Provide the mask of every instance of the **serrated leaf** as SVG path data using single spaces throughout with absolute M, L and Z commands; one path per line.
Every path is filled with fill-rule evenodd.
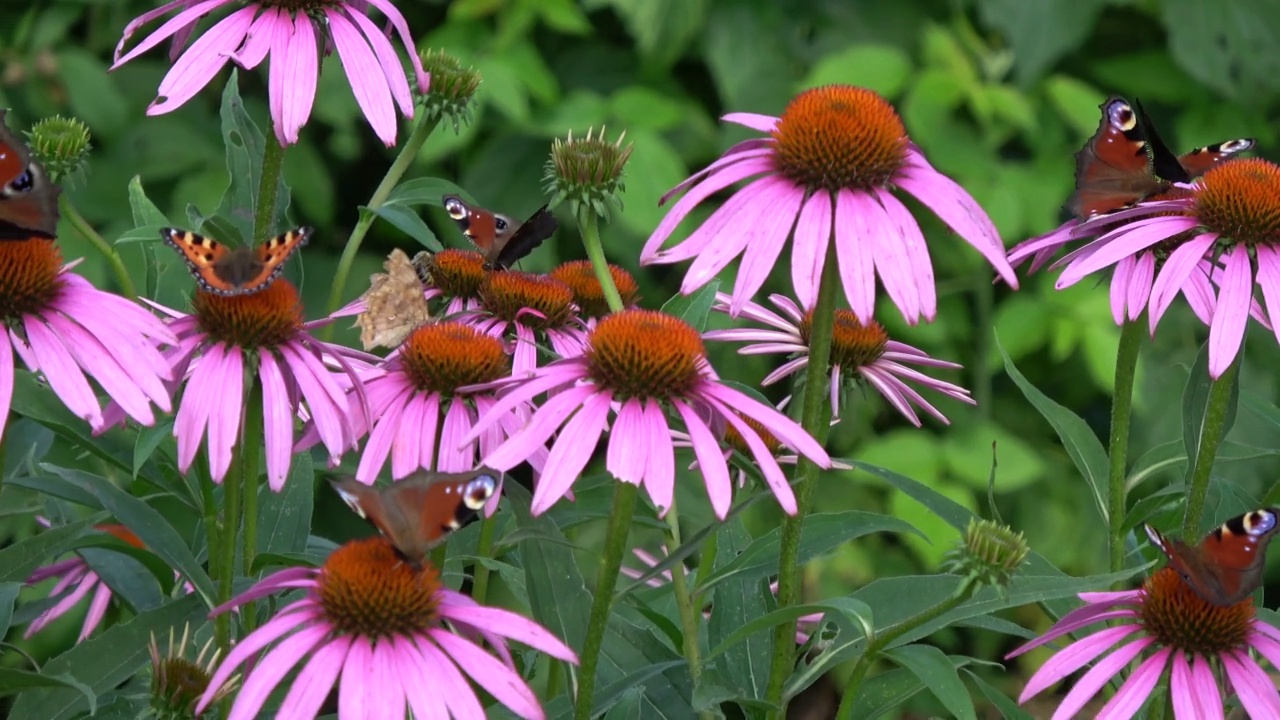
M 884 652 L 884 656 L 915 674 L 922 682 L 942 703 L 950 711 L 951 716 L 963 720 L 977 720 L 972 700 L 950 658 L 936 647 L 918 644 L 898 647 Z
M 162 558 L 196 588 L 197 592 L 212 606 L 215 593 L 212 581 L 181 536 L 161 514 L 141 500 L 130 495 L 103 478 L 87 475 L 64 475 L 65 479 L 94 495 L 108 512 L 135 534 L 147 548 Z
M 198 623 L 205 619 L 206 607 L 196 595 L 189 595 L 137 616 L 127 622 L 110 627 L 97 636 L 78 644 L 47 663 L 42 670 L 42 675 L 57 677 L 73 671 L 77 680 L 98 695 L 111 691 L 149 662 L 148 643 L 153 632 L 158 637 L 189 622 Z M 89 703 L 82 692 L 65 687 L 31 690 L 20 695 L 10 710 L 10 717 L 48 720 L 69 720 L 85 710 Z
M 1073 412 L 1049 398 L 1024 377 L 1001 347 L 1000 351 L 1006 371 L 1036 410 L 1050 423 L 1076 467 L 1086 481 L 1100 516 L 1105 524 L 1107 517 L 1108 473 L 1109 469 L 1107 455 L 1100 441 L 1085 421 Z

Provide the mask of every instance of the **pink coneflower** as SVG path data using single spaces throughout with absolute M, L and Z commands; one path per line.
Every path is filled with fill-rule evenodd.
M 1254 282 L 1260 287 L 1268 316 L 1274 317 L 1280 306 L 1280 166 L 1262 159 L 1235 159 L 1206 171 L 1189 196 L 1135 208 L 1129 215 L 1155 215 L 1127 222 L 1063 258 L 1065 266 L 1056 286 L 1067 287 L 1100 270 L 1116 264 L 1118 275 L 1141 275 L 1124 279 L 1131 294 L 1149 295 L 1152 327 L 1176 294 L 1202 275 L 1210 276 L 1218 290 L 1209 322 L 1209 373 L 1216 379 L 1236 360 L 1250 313 L 1258 314 L 1253 295 Z M 1081 225 L 1081 230 L 1114 221 L 1110 215 Z M 1163 261 L 1158 274 L 1154 271 L 1158 260 Z M 1133 307 L 1145 303 L 1129 302 L 1130 314 Z
M 36 569 L 25 581 L 28 586 L 56 577 L 58 581 L 49 592 L 49 598 L 59 598 L 56 603 L 36 617 L 30 624 L 24 634 L 24 638 L 30 638 L 51 623 L 66 614 L 86 597 L 92 596 L 78 639 L 82 641 L 89 637 L 101 623 L 112 600 L 113 592 L 78 554 L 69 558 Z M 103 524 L 94 527 L 136 548 L 144 548 L 143 542 L 132 532 L 120 524 Z M 36 518 L 46 529 L 50 524 L 43 518 Z
M 793 236 L 791 274 L 796 295 L 807 308 L 815 303 L 830 240 L 834 239 L 844 291 L 855 316 L 864 323 L 873 320 L 876 275 L 909 324 L 936 316 L 936 294 L 932 267 L 925 239 L 913 216 L 891 190 L 903 190 L 930 209 L 968 243 L 974 246 L 1013 288 L 1017 283 L 996 228 L 975 200 L 956 183 L 935 170 L 909 138 L 894 108 L 874 91 L 850 86 L 827 86 L 803 92 L 792 101 L 780 118 L 748 113 L 731 113 L 722 119 L 771 135 L 767 138 L 744 141 L 669 192 L 662 201 L 687 190 L 650 237 L 641 254 L 641 264 L 672 263 L 694 258 L 681 289 L 686 295 L 708 283 L 739 254 L 744 254 L 732 295 L 731 311 L 735 316 L 765 282 L 789 236 Z M 739 181 L 762 174 L 727 201 L 682 243 L 666 250 L 659 249 L 684 218 L 705 199 Z
M 710 366 L 699 333 L 684 321 L 660 312 L 632 308 L 601 319 L 588 338 L 585 353 L 542 366 L 508 392 L 484 415 L 463 441 L 469 441 L 499 421 L 514 408 L 548 391 L 558 390 L 538 408 L 528 425 L 482 459 L 486 466 L 506 472 L 538 452 L 551 435 L 559 431 L 533 494 L 532 512 L 543 513 L 565 494 L 587 465 L 612 415 L 605 469 L 621 481 L 643 485 L 654 504 L 665 514 L 674 492 L 675 462 L 672 434 L 666 411 L 679 415 L 690 438 L 716 515 L 725 518 L 733 490 L 728 468 L 712 424 L 727 423 L 743 436 L 765 479 L 786 513 L 796 512 L 795 497 L 772 452 L 741 417 L 753 418 L 783 443 L 826 469 L 831 461 L 822 447 L 796 423 L 772 408 L 720 382 Z
M 320 65 L 319 49 L 326 44 L 336 48 L 356 100 L 378 137 L 388 146 L 394 145 L 397 131 L 396 106 L 408 118 L 414 117 L 413 99 L 401 60 L 383 30 L 364 14 L 367 4 L 376 7 L 395 28 L 409 55 L 421 93 L 427 91 L 429 79 L 421 64 L 406 20 L 390 0 L 306 0 L 284 3 L 265 0 L 244 3 L 237 0 L 173 0 L 130 21 L 116 47 L 112 71 L 171 37 L 175 38 L 172 56 L 180 52 L 199 20 L 224 7 L 236 8 L 209 28 L 176 59 L 160 85 L 147 115 L 160 115 L 177 109 L 208 84 L 230 59 L 244 69 L 253 69 L 271 54 L 269 73 L 269 103 L 276 135 L 282 145 L 294 144 L 313 107 Z M 123 48 L 139 28 L 177 9 L 178 13 L 126 54 Z
M 514 271 L 486 272 L 477 292 L 481 305 L 477 317 L 470 322 L 487 334 L 510 340 L 513 344 L 512 375 L 523 376 L 536 369 L 539 344 L 548 345 L 559 357 L 570 357 L 582 354 L 585 346 L 587 327 L 579 316 L 572 291 L 566 284 L 549 276 Z
M 183 387 L 173 431 L 177 441 L 179 471 L 187 473 L 205 436 L 212 480 L 220 483 L 230 467 L 233 450 L 239 440 L 244 413 L 259 410 L 246 407 L 245 369 L 254 369 L 261 388 L 266 467 L 269 487 L 280 491 L 290 468 L 294 436 L 294 421 L 303 406 L 335 465 L 342 453 L 355 445 L 357 435 L 353 429 L 346 388 L 352 388 L 357 403 L 364 399 L 357 372 L 346 358 L 363 356 L 355 351 L 318 341 L 307 332 L 296 288 L 289 281 L 279 278 L 265 288 L 249 294 L 222 296 L 197 290 L 191 315 L 183 315 L 167 308 L 157 307 L 176 318 L 169 325 L 178 337 L 177 347 L 167 354 L 175 378 L 183 379 Z M 330 361 L 343 370 L 336 374 L 325 365 Z
M 424 325 L 413 331 L 383 366 L 361 375 L 373 424 L 355 475 L 360 482 L 372 484 L 390 455 L 392 478 L 398 480 L 420 469 L 442 472 L 464 472 L 477 466 L 480 460 L 528 422 L 532 409 L 528 405 L 513 408 L 475 442 L 461 444 L 457 441 L 473 428 L 477 416 L 485 413 L 496 401 L 496 382 L 509 377 L 511 361 L 501 341 L 459 321 Z M 353 398 L 352 430 L 358 438 L 370 427 L 358 402 Z M 298 446 L 303 450 L 319 439 L 313 424 Z M 546 450 L 533 456 L 532 463 L 540 469 Z
M 163 383 L 172 377 L 170 369 L 157 347 L 157 343 L 174 344 L 177 337 L 143 308 L 123 298 L 94 288 L 88 281 L 63 266 L 60 250 L 53 240 L 35 237 L 25 240 L 0 240 L 0 320 L 8 330 L 0 339 L 0 438 L 4 433 L 14 389 L 15 353 L 31 371 L 41 373 L 56 396 L 76 415 L 98 430 L 105 424 L 102 408 L 87 378 L 92 378 L 129 417 L 146 426 L 155 423 L 151 403 L 167 413 L 172 407 Z
M 667 558 L 668 550 L 664 544 L 660 549 L 661 559 L 641 548 L 635 548 L 632 552 L 644 567 L 636 568 L 624 566 L 620 568 L 620 574 L 633 579 L 639 579 Z M 797 618 L 796 645 L 803 645 L 808 642 L 813 632 L 818 629 L 824 615 L 823 613 L 805 614 Z M 672 582 L 672 571 L 668 569 L 663 571 L 657 576 L 647 579 L 644 584 L 656 588 L 662 588 Z M 689 582 L 693 584 L 692 572 L 681 563 L 679 566 Z M 714 610 L 714 606 L 703 610 L 703 618 L 710 619 Z M 769 587 L 776 597 L 778 584 L 775 580 Z
M 1276 667 L 1280 667 L 1280 630 L 1256 619 L 1252 597 L 1230 607 L 1217 607 L 1200 598 L 1170 567 L 1164 567 L 1148 578 L 1141 589 L 1131 591 L 1081 593 L 1085 605 L 1065 615 L 1044 635 L 1009 654 L 1010 658 L 1099 622 L 1112 623 L 1064 647 L 1031 677 L 1019 698 L 1021 704 L 1097 659 L 1066 695 L 1053 715 L 1053 720 L 1077 717 L 1084 705 L 1134 661 L 1146 655 L 1095 717 L 1116 720 L 1133 717 L 1142 707 L 1168 668 L 1175 719 L 1182 720 L 1223 719 L 1225 701 L 1213 666 L 1217 664 L 1247 713 L 1253 718 L 1280 717 L 1280 695 L 1264 669 L 1249 651 L 1254 649 Z
M 573 299 L 589 327 L 593 327 L 598 320 L 611 312 L 603 290 L 590 260 L 577 260 L 564 263 L 551 271 L 550 276 L 568 286 L 573 294 Z M 609 263 L 608 270 L 614 285 L 618 292 L 624 308 L 635 307 L 639 299 L 639 288 L 633 276 L 621 267 Z
M 213 611 L 214 615 L 270 594 L 303 590 L 304 597 L 282 608 L 271 620 L 239 641 L 215 673 L 196 713 L 208 707 L 225 681 L 269 645 L 276 644 L 246 672 L 228 720 L 256 718 L 264 703 L 291 670 L 301 665 L 279 707 L 277 717 L 304 720 L 316 717 L 331 688 L 337 687 L 339 717 L 403 718 L 408 710 L 415 718 L 486 717 L 486 712 L 468 678 L 519 717 L 533 719 L 546 717 L 536 697 L 516 669 L 506 641 L 516 640 L 561 661 L 577 663 L 576 656 L 566 645 L 528 618 L 507 610 L 484 606 L 440 584 L 438 572 L 428 564 L 417 570 L 405 563 L 388 541 L 380 537 L 350 542 L 334 551 L 321 568 L 292 568 L 269 576 L 238 597 Z
M 915 365 L 938 368 L 959 369 L 960 364 L 934 359 L 915 347 L 889 339 L 882 326 L 875 322 L 862 323 L 848 310 L 837 308 L 831 346 L 830 367 L 831 375 L 830 390 L 833 415 L 838 418 L 844 381 L 865 383 L 876 389 L 886 400 L 915 426 L 922 425 L 912 406 L 917 406 L 947 425 L 950 421 L 913 388 L 908 381 L 968 404 L 975 404 L 967 389 L 930 377 L 908 366 Z M 791 299 L 776 294 L 770 296 L 770 302 L 781 311 L 781 315 L 753 302 L 743 304 L 741 315 L 774 329 L 734 328 L 707 332 L 704 337 L 709 340 L 752 342 L 739 350 L 740 354 L 792 354 L 796 356 L 768 375 L 761 383 L 766 386 L 797 373 L 808 365 L 811 312 L 806 313 Z M 718 293 L 716 309 L 728 310 L 730 297 Z

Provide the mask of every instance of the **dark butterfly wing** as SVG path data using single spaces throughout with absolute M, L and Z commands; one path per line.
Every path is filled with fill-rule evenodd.
M 1145 527 L 1152 540 L 1169 558 L 1169 564 L 1201 598 L 1216 606 L 1230 606 L 1243 600 L 1253 593 L 1261 584 L 1267 546 L 1277 530 L 1277 512 L 1273 508 L 1250 512 L 1231 519 L 1205 537 L 1200 544 L 1193 546 L 1166 538 L 1149 526 Z
M 553 214 L 548 210 L 548 206 L 544 205 L 535 214 L 522 224 L 503 242 L 496 248 L 497 252 L 490 254 L 490 264 L 497 268 L 508 268 L 540 245 L 557 230 L 558 224 Z
M 1178 157 L 1179 162 L 1192 179 L 1199 177 L 1216 165 L 1239 154 L 1255 147 L 1256 141 L 1252 138 L 1242 138 L 1222 142 L 1195 149 Z
M 1176 156 L 1171 152 L 1159 136 L 1140 102 L 1135 99 L 1136 117 L 1147 145 L 1147 150 L 1151 165 L 1151 170 L 1157 178 L 1164 181 L 1184 183 L 1189 182 L 1192 178 Z
M 61 188 L 52 183 L 39 162 L 32 158 L 28 147 L 17 135 L 5 126 L 6 110 L 0 108 L 0 241 L 11 240 L 20 241 L 34 238 L 55 239 L 59 216 L 57 200 Z
M 1082 218 L 1123 208 L 1167 187 L 1154 173 L 1143 128 L 1138 115 L 1125 99 L 1113 96 L 1101 105 L 1102 117 L 1097 131 L 1077 154 L 1076 191 L 1068 202 L 1069 211 Z

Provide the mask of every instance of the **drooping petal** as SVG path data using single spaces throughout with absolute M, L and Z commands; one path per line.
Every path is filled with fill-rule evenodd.
M 1173 702 L 1175 720 L 1224 720 L 1223 701 L 1212 669 L 1204 658 L 1198 654 L 1193 657 L 1194 665 L 1188 662 L 1183 651 L 1177 650 L 1172 653 L 1172 667 L 1169 693 Z
M 249 5 L 235 12 L 218 22 L 193 43 L 173 65 L 159 85 L 156 99 L 151 103 L 146 111 L 148 115 L 158 115 L 174 111 L 206 86 L 227 63 L 231 54 L 241 45 L 255 15 L 259 9 L 257 5 Z
M 327 6 L 324 11 L 328 21 L 329 34 L 333 41 L 359 106 L 380 140 L 388 147 L 394 147 L 397 127 L 397 123 L 390 90 L 373 51 L 365 38 L 351 23 L 347 16 Z
M 802 207 L 793 233 L 792 256 L 792 279 L 794 291 L 801 305 L 811 307 L 815 304 L 820 281 L 832 235 L 832 223 L 834 212 L 831 194 L 825 191 L 813 193 Z
M 174 0 L 174 1 L 143 14 L 126 25 L 121 38 L 114 52 L 114 63 L 107 71 L 114 71 L 122 65 L 159 44 L 183 28 L 192 25 L 213 9 L 229 3 L 233 0 L 206 0 L 191 6 L 163 24 L 158 29 L 127 53 L 122 55 L 124 44 L 139 27 L 169 12 L 177 7 L 188 4 L 191 0 Z
M 311 651 L 327 637 L 328 629 L 322 626 L 312 626 L 301 630 L 282 641 L 258 662 L 251 671 L 246 673 L 242 687 L 238 691 L 228 720 L 253 720 L 258 717 L 262 706 L 284 677 L 301 661 L 309 658 Z
M 287 46 L 273 50 L 269 71 L 271 105 L 275 131 L 280 142 L 284 145 L 297 143 L 300 129 L 308 119 L 313 106 L 319 71 L 316 38 L 310 17 L 305 13 L 297 13 Z
M 433 629 L 428 631 L 431 637 L 473 680 L 520 717 L 530 720 L 542 720 L 545 715 L 537 698 L 520 676 L 486 652 L 460 637 L 442 629 Z
M 342 669 L 351 643 L 351 635 L 337 635 L 315 650 L 295 678 L 279 709 L 279 718 L 312 718 L 317 716 Z
M 1209 375 L 1215 379 L 1219 378 L 1235 360 L 1242 344 L 1252 298 L 1252 269 L 1248 249 L 1243 246 L 1235 246 L 1224 256 L 1225 268 L 1218 280 L 1219 292 L 1210 330 L 1209 349 Z
M 1136 715 L 1145 703 L 1162 675 L 1164 667 L 1173 651 L 1165 647 L 1144 660 L 1125 681 L 1117 693 L 1101 708 L 1096 716 L 1097 720 L 1128 720 Z
M 1063 699 L 1051 720 L 1068 720 L 1076 717 L 1081 708 L 1105 685 L 1113 679 L 1117 674 L 1146 648 L 1155 641 L 1151 638 L 1143 637 L 1119 648 L 1101 660 L 1085 673 Z
M 713 510 L 718 518 L 722 520 L 726 517 L 732 501 L 732 485 L 728 468 L 718 442 L 714 435 L 695 411 L 682 401 L 673 399 L 672 403 L 681 417 L 690 436 L 690 443 L 697 459 Z
M 268 486 L 277 493 L 282 489 L 289 470 L 292 449 L 291 445 L 293 418 L 285 382 L 273 352 L 265 349 L 259 352 L 259 376 L 262 387 L 263 430 Z

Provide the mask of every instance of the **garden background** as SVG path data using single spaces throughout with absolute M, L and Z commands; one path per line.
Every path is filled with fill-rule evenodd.
M 871 87 L 896 104 L 911 135 L 938 169 L 963 185 L 987 209 L 1008 246 L 1057 226 L 1072 185 L 1074 154 L 1098 126 L 1099 104 L 1112 93 L 1140 99 L 1175 152 L 1235 137 L 1257 137 L 1262 158 L 1279 159 L 1274 119 L 1280 92 L 1280 1 L 983 0 L 978 2 L 701 0 L 467 0 L 398 2 L 422 48 L 445 49 L 483 73 L 472 122 L 456 134 L 444 126 L 433 134 L 407 176 L 454 180 L 487 206 L 524 217 L 542 204 L 543 165 L 552 138 L 604 126 L 636 145 L 626 170 L 625 207 L 604 230 L 607 257 L 634 273 L 653 306 L 678 291 L 680 266 L 637 267 L 638 248 L 661 219 L 658 196 L 751 132 L 716 120 L 727 111 L 778 114 L 800 89 L 836 82 Z M 947 379 L 972 389 L 977 407 L 941 400 L 950 428 L 928 419 L 922 431 L 907 426 L 873 392 L 850 404 L 830 454 L 877 464 L 922 482 L 987 517 L 993 442 L 998 460 L 993 498 L 1000 515 L 1055 565 L 1075 576 L 1106 572 L 1106 537 L 1085 484 L 1054 432 L 1011 378 L 1000 349 L 1040 391 L 1083 417 L 1105 439 L 1117 338 L 1104 287 L 1085 282 L 1058 293 L 1051 274 L 1027 275 L 1019 292 L 994 283 L 989 267 L 968 246 L 931 242 L 941 308 L 936 322 L 909 328 L 891 307 L 877 315 L 892 337 L 966 367 Z M 121 27 L 154 4 L 137 0 L 63 0 L 0 5 L 0 105 L 18 129 L 57 112 L 86 122 L 95 145 L 88 173 L 66 185 L 85 218 L 108 240 L 133 228 L 128 192 L 133 176 L 170 219 L 187 217 L 188 204 L 211 213 L 227 185 L 217 83 L 173 114 L 143 116 L 169 63 L 156 51 L 106 75 Z M 369 132 L 334 57 L 327 58 L 314 113 L 300 142 L 286 153 L 285 181 L 292 187 L 291 219 L 318 229 L 292 269 L 312 318 L 326 305 L 341 245 L 394 154 Z M 860 471 L 828 471 L 816 491 L 818 510 L 872 509 L 908 520 L 929 537 L 874 535 L 806 565 L 807 598 L 839 597 L 877 578 L 933 571 L 956 530 L 903 494 Z M 1140 363 L 1130 458 L 1142 479 L 1133 500 L 1182 478 L 1183 387 L 1207 329 L 1177 302 Z M 1280 499 L 1277 466 L 1280 349 L 1255 326 L 1241 375 L 1240 410 L 1219 460 L 1209 508 L 1216 521 Z M 134 278 L 148 277 L 164 304 L 185 308 L 192 285 L 178 255 L 131 243 L 120 250 Z M 392 248 L 420 249 L 400 228 L 379 220 L 365 244 L 342 300 L 355 298 Z M 1015 638 L 953 627 L 931 638 L 945 649 L 994 660 L 1015 646 Z M 30 492 L 8 486 L 0 498 L 0 547 L 34 535 Z M 369 533 L 328 491 L 314 493 L 313 531 L 335 540 Z M 710 343 L 713 364 L 728 377 L 754 386 L 773 366 L 771 359 L 734 356 L 735 345 Z M 113 290 L 107 266 L 64 220 L 58 236 L 67 258 L 85 257 L 78 271 L 100 287 Z M 80 619 L 72 615 L 30 641 L 8 638 L 40 661 L 73 645 Z M 582 253 L 567 216 L 558 235 L 521 264 L 542 272 Z M 714 521 L 699 483 L 676 484 L 683 521 L 691 529 Z M 251 115 L 267 128 L 265 73 L 240 73 L 241 92 Z M 578 530 L 580 548 L 602 529 L 611 489 L 605 484 L 578 494 L 581 507 L 598 507 L 601 520 Z M 987 678 L 1014 697 L 1041 656 L 1034 653 Z M 422 219 L 445 247 L 464 243 L 445 213 L 433 206 Z M 755 535 L 777 524 L 777 508 L 756 506 L 745 517 Z M 1004 617 L 1032 630 L 1047 627 L 1049 619 L 1031 605 Z M 915 212 L 930 239 L 948 232 L 930 212 Z M 922 716 L 942 711 L 926 693 L 907 707 Z M 59 464 L 103 470 L 95 457 L 59 457 Z M 790 290 L 785 262 L 765 290 Z M 355 345 L 356 332 L 343 324 L 337 340 Z M 17 654 L 1 653 L 0 666 L 22 664 Z M 5 474 L 24 458 L 10 451 Z M 594 567 L 591 554 L 580 550 L 582 568 Z M 764 389 L 775 403 L 786 388 Z

